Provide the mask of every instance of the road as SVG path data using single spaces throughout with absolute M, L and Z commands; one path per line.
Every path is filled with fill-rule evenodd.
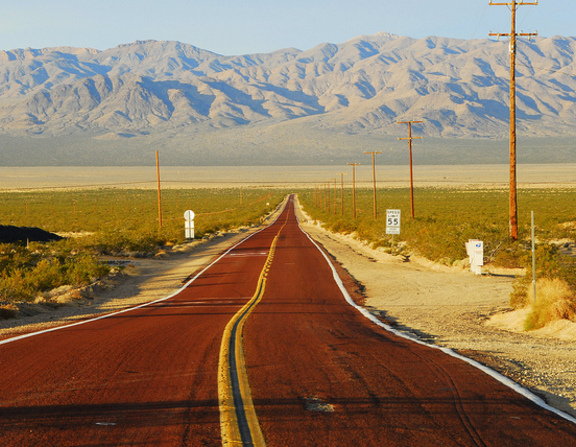
M 574 444 L 576 424 L 540 407 L 471 364 L 438 350 L 397 336 L 372 322 L 347 302 L 328 261 L 297 224 L 292 199 L 276 222 L 232 249 L 171 298 L 107 317 L 39 334 L 0 342 L 0 446 L 193 446 L 246 445 L 291 446 L 541 446 Z

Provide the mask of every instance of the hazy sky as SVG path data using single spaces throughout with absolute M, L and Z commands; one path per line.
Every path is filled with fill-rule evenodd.
M 476 38 L 487 38 L 489 32 L 508 32 L 510 28 L 510 12 L 506 6 L 489 6 L 489 0 L 203 0 L 0 0 L 0 49 L 6 50 L 25 47 L 40 48 L 54 46 L 90 47 L 102 50 L 138 40 L 176 40 L 219 53 L 230 55 L 273 51 L 280 48 L 294 47 L 305 50 L 324 42 L 341 43 L 360 35 L 385 31 L 395 34 L 419 38 L 431 35 L 469 39 Z M 538 6 L 523 6 L 518 9 L 518 29 L 529 32 L 537 31 L 544 37 L 555 35 L 576 36 L 576 0 L 541 0 Z

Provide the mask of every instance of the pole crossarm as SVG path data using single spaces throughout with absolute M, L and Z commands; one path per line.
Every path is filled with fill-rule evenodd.
M 493 5 L 498 6 L 496 5 L 505 6 L 509 6 L 530 5 L 538 5 L 538 1 L 526 2 L 522 0 L 518 1 L 510 2 L 494 2 L 490 1 L 489 5 Z
M 527 37 L 529 38 L 538 36 L 538 32 L 533 32 L 535 33 L 516 33 L 515 36 L 518 37 Z M 489 33 L 489 36 L 493 37 L 497 37 L 498 39 L 501 37 L 511 37 L 511 33 Z
M 421 120 L 412 120 L 410 121 L 400 121 L 396 123 L 399 124 L 408 124 L 410 129 L 408 130 L 411 130 L 411 125 L 417 123 L 423 123 L 423 121 Z M 421 139 L 424 137 L 413 137 L 410 131 L 410 133 L 409 137 L 399 137 L 398 140 L 408 140 Z

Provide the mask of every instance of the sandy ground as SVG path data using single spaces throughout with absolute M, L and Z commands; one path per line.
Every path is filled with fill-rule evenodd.
M 287 188 L 308 187 L 325 183 L 326 179 L 333 177 L 342 167 L 332 166 L 224 166 L 219 167 L 205 166 L 161 166 L 162 188 L 234 187 L 247 186 Z M 156 167 L 0 167 L 0 190 L 5 191 L 63 188 L 91 188 L 106 187 L 129 188 L 156 188 Z M 480 187 L 484 188 L 507 187 L 509 179 L 509 165 L 414 165 L 414 181 L 416 187 Z M 519 187 L 576 187 L 576 164 L 547 164 L 529 165 L 521 164 L 518 168 Z M 409 166 L 376 164 L 377 187 L 409 187 Z M 372 171 L 369 160 L 356 168 L 356 187 L 363 188 L 372 188 Z M 351 187 L 352 171 L 347 167 L 345 181 L 346 187 Z
M 442 267 L 411 257 L 409 262 L 370 248 L 350 236 L 337 235 L 327 232 L 301 215 L 304 229 L 327 249 L 333 256 L 364 288 L 367 308 L 399 329 L 415 334 L 427 342 L 451 348 L 483 363 L 511 378 L 545 399 L 550 404 L 576 417 L 576 352 L 574 348 L 576 325 L 563 321 L 554 327 L 529 333 L 516 332 L 522 314 L 507 312 L 513 276 L 506 272 L 477 276 L 464 269 Z M 112 279 L 95 290 L 90 297 L 53 309 L 46 309 L 32 316 L 0 321 L 0 338 L 10 337 L 20 333 L 38 330 L 165 297 L 176 291 L 196 272 L 208 265 L 221 253 L 255 229 L 224 235 L 192 244 L 163 259 L 129 259 L 128 273 Z

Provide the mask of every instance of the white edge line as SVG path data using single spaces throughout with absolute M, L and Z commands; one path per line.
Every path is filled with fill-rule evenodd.
M 438 349 L 451 356 L 462 360 L 492 377 L 504 385 L 510 388 L 539 406 L 571 422 L 576 424 L 576 418 L 548 404 L 541 398 L 504 375 L 474 360 L 457 353 L 450 348 L 442 347 L 424 342 L 414 335 L 399 331 L 384 323 L 373 315 L 366 309 L 360 306 L 354 302 L 348 293 L 332 262 L 324 252 L 306 231 L 305 232 L 299 223 L 300 230 L 305 234 L 321 253 L 329 265 L 332 271 L 334 279 L 341 291 L 346 301 L 372 322 L 397 336 L 408 340 L 431 348 Z
M 274 221 L 257 231 L 246 237 L 231 247 L 210 264 L 206 267 L 179 289 L 166 297 L 142 304 L 134 307 L 130 307 L 122 310 L 86 320 L 61 326 L 55 327 L 10 338 L 0 341 L 0 345 L 2 345 L 21 340 L 27 338 L 43 334 L 73 327 L 104 319 L 145 307 L 168 300 L 179 294 L 184 290 L 210 268 L 237 247 L 255 235 L 261 232 L 276 222 L 281 213 L 279 213 L 274 220 Z M 286 202 L 286 197 L 278 208 L 283 209 Z

